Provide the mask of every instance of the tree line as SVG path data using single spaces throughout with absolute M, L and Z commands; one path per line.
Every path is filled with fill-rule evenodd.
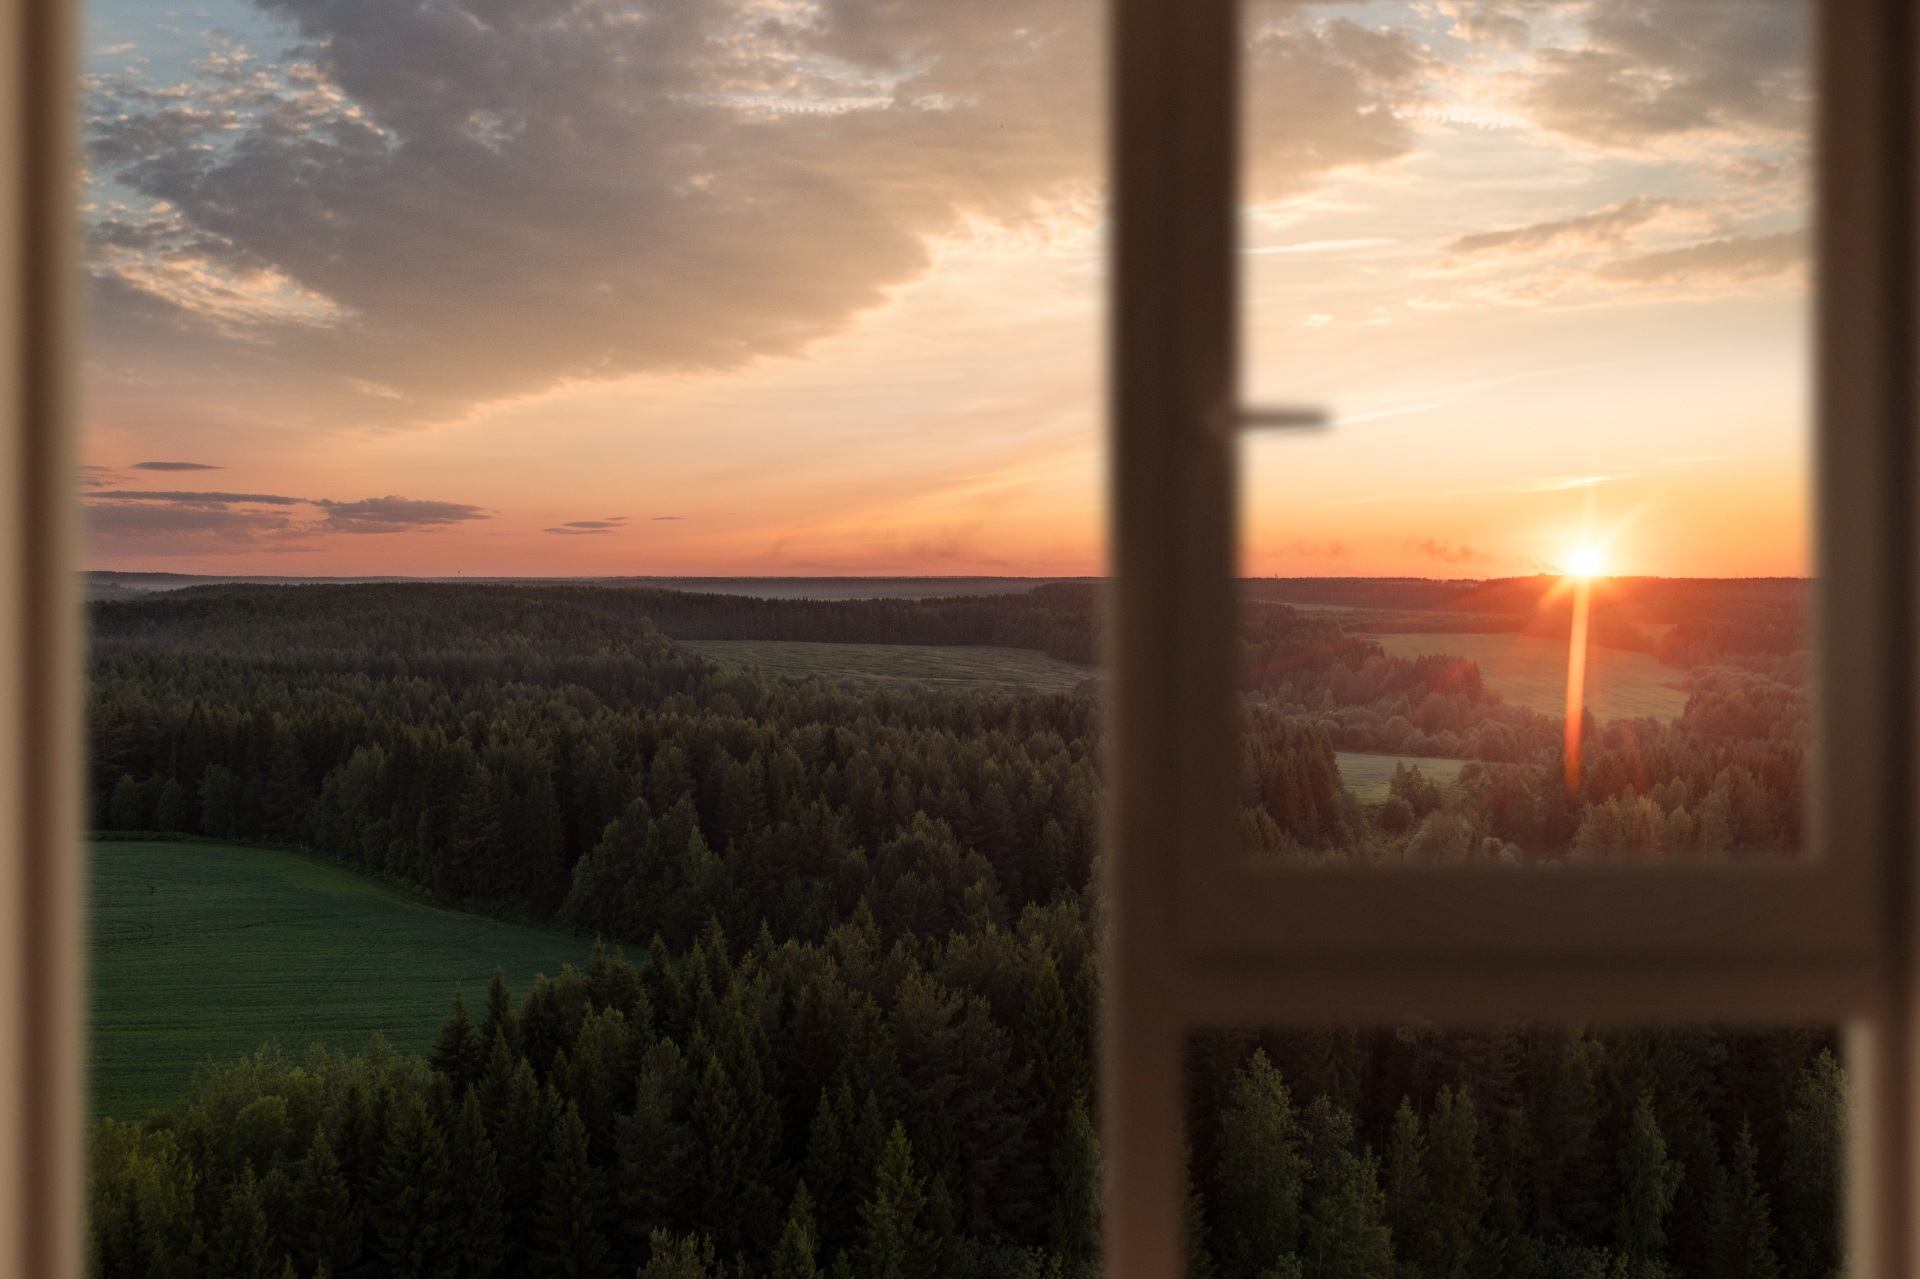
M 93 1234 L 98 1275 L 310 1275 L 1025 1276 L 1088 1274 L 1096 1256 L 1097 702 L 1089 696 L 843 691 L 820 681 L 767 681 L 678 647 L 622 592 L 569 588 L 373 586 L 208 590 L 94 608 L 93 800 L 99 825 L 303 846 L 457 905 L 559 925 L 646 956 L 634 966 L 609 949 L 515 997 L 498 983 L 476 1017 L 457 1001 L 432 1057 L 276 1051 L 204 1074 L 172 1110 L 95 1131 Z M 1471 1033 L 1415 1026 L 1375 1032 L 1211 1033 L 1194 1041 L 1191 1102 L 1193 1274 L 1243 1276 L 1824 1276 L 1834 1271 L 1841 1076 L 1825 1035 L 1513 1028 Z M 1274 605 L 1247 623 L 1245 826 L 1253 850 L 1316 859 L 1703 855 L 1791 840 L 1805 699 L 1790 664 L 1703 670 L 1681 719 L 1596 725 L 1583 794 L 1557 789 L 1557 723 L 1503 705 L 1459 659 L 1400 660 L 1310 614 Z M 1356 717 L 1404 709 L 1444 734 L 1453 722 L 1515 738 L 1447 786 L 1403 768 L 1385 804 L 1360 804 L 1337 767 Z

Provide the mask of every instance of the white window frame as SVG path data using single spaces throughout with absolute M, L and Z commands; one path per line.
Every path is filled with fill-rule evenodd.
M 1852 1275 L 1915 1273 L 1914 1120 L 1915 885 L 1914 458 L 1914 15 L 1904 0 L 1818 0 L 1817 380 L 1818 571 L 1811 857 L 1794 862 L 1662 867 L 1580 866 L 1530 873 L 1492 868 L 1253 870 L 1239 852 L 1237 646 L 1237 309 L 1239 0 L 1115 0 L 1112 7 L 1111 550 L 1113 570 L 1107 884 L 1109 906 L 1103 1082 L 1109 1275 L 1169 1279 L 1184 1265 L 1183 1054 L 1190 1031 L 1209 1024 L 1382 1024 L 1412 1015 L 1464 1024 L 1510 1019 L 1622 1023 L 1727 1022 L 1843 1025 L 1854 1092 L 1847 1226 Z

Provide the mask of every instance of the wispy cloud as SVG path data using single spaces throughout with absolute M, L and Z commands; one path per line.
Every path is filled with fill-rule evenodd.
M 133 464 L 133 469 L 160 472 L 183 472 L 224 469 L 216 465 L 187 461 L 144 461 Z
M 1469 258 L 1492 254 L 1528 254 L 1551 248 L 1579 247 L 1584 248 L 1619 243 L 1627 233 L 1668 210 L 1683 206 L 1684 201 L 1636 197 L 1585 215 L 1460 237 L 1448 247 L 1453 258 Z
M 570 521 L 558 526 L 548 527 L 544 531 L 551 534 L 568 535 L 604 535 L 619 530 L 628 523 L 627 517 L 615 516 L 601 519 Z
M 1606 265 L 1597 272 L 1603 278 L 1616 282 L 1644 285 L 1709 282 L 1730 282 L 1780 275 L 1804 265 L 1808 252 L 1808 236 L 1804 230 L 1761 236 L 1738 236 L 1703 242 L 1681 248 L 1637 256 Z
M 326 511 L 326 523 L 329 528 L 346 533 L 385 533 L 437 527 L 488 518 L 488 512 L 476 505 L 439 501 L 408 499 L 397 494 L 351 502 L 319 501 L 315 503 Z

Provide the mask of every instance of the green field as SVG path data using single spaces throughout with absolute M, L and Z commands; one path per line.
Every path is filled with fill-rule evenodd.
M 1356 797 L 1367 803 L 1384 803 L 1389 796 L 1389 786 L 1397 764 L 1404 763 L 1410 768 L 1417 766 L 1425 777 L 1446 784 L 1452 784 L 1467 761 L 1458 759 L 1406 757 L 1349 752 L 1336 752 L 1336 759 L 1343 781 Z
M 855 688 L 920 685 L 938 688 L 996 692 L 1016 691 L 1071 692 L 1096 675 L 1093 668 L 1055 659 L 1037 650 L 982 646 L 929 646 L 745 640 L 695 640 L 682 643 L 717 661 L 756 667 L 769 676 L 820 677 Z
M 439 909 L 386 885 L 302 854 L 198 843 L 113 841 L 91 845 L 92 1095 L 95 1114 L 135 1118 L 176 1098 L 199 1063 L 235 1059 L 272 1040 L 295 1052 L 318 1040 L 338 1049 L 360 1050 L 376 1032 L 406 1052 L 428 1049 L 457 982 L 477 1012 L 493 969 L 504 967 L 518 994 L 525 994 L 534 973 L 585 960 L 590 948 L 582 939 Z
M 1447 654 L 1476 660 L 1487 685 L 1500 693 L 1506 701 L 1558 718 L 1565 714 L 1568 645 L 1562 640 L 1515 634 L 1407 633 L 1373 635 L 1392 656 L 1411 658 L 1429 654 Z M 1599 720 L 1649 716 L 1664 719 L 1677 717 L 1684 708 L 1688 695 L 1676 686 L 1684 675 L 1646 653 L 1590 647 L 1586 704 Z

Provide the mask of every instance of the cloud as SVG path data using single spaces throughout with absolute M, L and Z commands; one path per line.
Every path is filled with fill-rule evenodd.
M 212 491 L 163 491 L 114 489 L 86 493 L 85 508 L 89 535 L 95 551 L 120 555 L 226 554 L 252 550 L 319 549 L 332 534 L 366 534 L 431 529 L 490 517 L 480 506 L 391 496 L 344 502 L 271 494 Z
M 482 508 L 474 505 L 440 501 L 416 500 L 394 495 L 351 502 L 320 501 L 315 503 L 326 511 L 326 526 L 333 531 L 348 533 L 384 533 L 436 527 L 489 518 L 489 514 Z
M 1628 232 L 1648 222 L 1663 212 L 1684 205 L 1681 200 L 1635 197 L 1592 213 L 1566 219 L 1459 237 L 1449 247 L 1448 253 L 1456 259 L 1495 254 L 1527 254 L 1554 247 L 1588 248 L 1620 242 Z
M 147 502 L 160 502 L 196 506 L 215 506 L 237 504 L 257 504 L 287 506 L 309 504 L 307 499 L 280 495 L 221 492 L 123 490 L 111 490 L 91 494 L 91 498 Z
M 1783 140 L 1800 147 L 1811 104 L 1809 5 L 1803 0 L 1595 0 L 1585 7 L 1580 43 L 1540 51 L 1540 67 L 1526 95 L 1537 120 L 1552 130 L 1604 145 L 1644 146 L 1664 138 L 1707 131 Z
M 1603 266 L 1597 273 L 1603 278 L 1618 282 L 1643 285 L 1710 282 L 1727 283 L 1779 275 L 1801 266 L 1807 259 L 1808 237 L 1804 230 L 1760 236 L 1736 236 L 1634 257 Z
M 1405 549 L 1442 563 L 1459 564 L 1485 558 L 1484 553 L 1470 546 L 1463 544 L 1457 546 L 1447 542 L 1430 538 L 1407 539 Z
M 133 469 L 166 472 L 176 472 L 225 469 L 215 465 L 184 461 L 147 461 L 133 463 Z
M 628 522 L 624 515 L 596 520 L 571 521 L 559 526 L 546 528 L 545 532 L 564 535 L 602 535 L 618 530 Z
M 655 521 L 678 521 L 685 518 L 677 515 L 665 515 L 663 516 L 650 517 Z
M 902 4 L 894 0 L 678 0 L 642 8 L 593 0 L 441 0 L 419 5 L 340 0 L 258 0 L 295 41 L 287 56 L 264 62 L 237 45 L 214 49 L 189 85 L 157 87 L 130 73 L 91 80 L 90 158 L 100 181 L 129 196 L 93 214 L 94 336 L 128 378 L 185 364 L 268 387 L 310 416 L 372 423 L 432 420 L 564 382 L 660 370 L 717 370 L 805 350 L 928 269 L 931 242 L 972 218 L 1026 225 L 1064 207 L 1091 218 L 1101 170 L 1100 5 L 1093 0 L 999 0 Z M 1288 126 L 1257 131 L 1259 198 L 1296 191 L 1326 172 L 1404 155 L 1412 135 L 1395 107 L 1419 93 L 1421 57 L 1411 39 L 1286 6 L 1253 37 L 1254 109 Z

